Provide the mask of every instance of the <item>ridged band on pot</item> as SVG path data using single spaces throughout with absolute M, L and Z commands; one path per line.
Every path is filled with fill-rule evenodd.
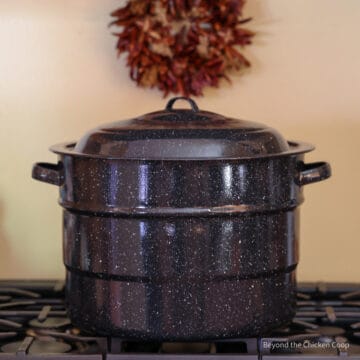
M 303 154 L 296 156 L 288 156 L 250 160 L 176 161 L 102 159 L 65 155 L 60 157 L 59 176 L 61 183 L 59 203 L 65 208 L 76 211 L 129 216 L 142 216 L 146 215 L 163 216 L 205 216 L 251 212 L 260 212 L 290 209 L 300 204 L 303 200 L 301 184 L 305 182 L 314 182 L 329 176 L 326 163 L 321 163 L 310 169 L 309 164 L 303 165 Z M 51 181 L 55 169 L 51 168 Z M 325 175 L 319 172 L 325 167 Z M 43 181 L 43 176 L 37 178 Z
M 163 283 L 179 276 L 185 281 L 197 281 L 201 279 L 205 281 L 239 280 L 250 277 L 265 277 L 277 272 L 293 270 L 298 261 L 298 209 L 275 212 L 268 214 L 245 214 L 207 218 L 203 217 L 180 218 L 176 217 L 105 217 L 64 211 L 64 262 L 69 270 L 82 271 L 90 276 L 112 280 Z
M 99 128 L 86 134 L 77 144 L 67 143 L 54 146 L 52 150 L 60 156 L 58 164 L 39 163 L 34 165 L 33 178 L 60 186 L 60 203 L 64 209 L 64 261 L 67 271 L 67 299 L 69 314 L 74 324 L 84 330 L 106 335 L 145 340 L 188 340 L 260 335 L 291 320 L 295 310 L 295 270 L 298 262 L 299 214 L 298 206 L 303 202 L 302 186 L 329 178 L 331 172 L 329 164 L 322 162 L 304 164 L 304 154 L 314 148 L 309 144 L 285 141 L 277 131 L 259 124 L 227 118 L 217 114 L 201 111 L 191 102 L 192 110 L 175 110 L 171 99 L 165 111 L 145 115 L 141 117 Z

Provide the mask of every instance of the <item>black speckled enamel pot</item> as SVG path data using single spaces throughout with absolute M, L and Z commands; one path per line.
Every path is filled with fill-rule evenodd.
M 303 200 L 302 185 L 326 179 L 330 176 L 330 166 L 324 162 L 304 164 L 303 155 L 314 148 L 306 143 L 288 142 L 276 131 L 260 124 L 238 120 L 199 110 L 190 98 L 191 110 L 173 109 L 174 97 L 165 110 L 100 127 L 87 133 L 79 142 L 56 145 L 51 149 L 60 156 L 57 165 L 39 163 L 34 166 L 33 178 L 60 186 L 60 203 L 64 209 L 64 261 L 67 271 L 67 299 L 69 314 L 74 324 L 85 331 L 131 339 L 156 340 L 194 340 L 263 335 L 273 328 L 290 322 L 295 312 L 295 271 L 298 260 L 298 206 Z

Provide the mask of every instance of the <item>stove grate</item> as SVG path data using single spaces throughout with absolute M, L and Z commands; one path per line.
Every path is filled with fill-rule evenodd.
M 73 326 L 67 317 L 64 302 L 64 281 L 8 281 L 2 280 L 0 284 L 0 360 L 6 360 L 24 358 L 62 360 L 74 360 L 78 357 L 93 360 L 141 359 L 152 360 L 161 359 L 165 360 L 202 359 L 267 359 L 333 359 L 345 356 L 349 359 L 360 359 L 360 284 L 348 284 L 302 283 L 299 287 L 296 317 L 290 325 L 275 331 L 267 337 L 257 338 L 220 340 L 210 342 L 176 343 L 167 342 L 163 343 L 127 341 L 117 338 L 104 338 L 83 334 Z

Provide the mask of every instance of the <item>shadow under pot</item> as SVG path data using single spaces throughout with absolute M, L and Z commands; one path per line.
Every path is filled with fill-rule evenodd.
M 172 98 L 164 110 L 98 127 L 84 135 L 79 142 L 59 144 L 50 149 L 60 157 L 57 164 L 36 163 L 33 169 L 33 178 L 60 186 L 60 203 L 64 210 L 63 231 L 68 313 L 74 325 L 87 332 L 130 339 L 166 341 L 183 341 L 264 335 L 274 328 L 287 324 L 295 314 L 296 287 L 295 272 L 298 261 L 299 207 L 303 200 L 302 186 L 326 179 L 331 175 L 330 165 L 325 162 L 305 164 L 303 155 L 314 148 L 307 143 L 286 141 L 277 131 L 262 124 L 235 119 L 207 111 L 200 111 L 193 100 L 185 98 L 191 109 L 174 109 L 174 102 L 181 98 Z

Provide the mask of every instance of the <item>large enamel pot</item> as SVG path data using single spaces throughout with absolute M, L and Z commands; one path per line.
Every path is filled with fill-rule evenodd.
M 199 110 L 194 102 L 188 99 L 192 109 L 173 109 L 175 98 L 168 103 L 165 110 L 100 127 L 87 133 L 79 142 L 56 145 L 51 148 L 59 157 L 58 164 L 36 163 L 33 169 L 33 178 L 60 186 L 60 203 L 64 210 L 64 260 L 67 274 L 66 285 L 69 316 L 75 325 L 88 332 L 144 340 L 192 340 L 263 335 L 275 327 L 288 323 L 295 314 L 295 272 L 298 261 L 299 217 L 298 205 L 303 201 L 302 186 L 330 177 L 330 166 L 324 162 L 304 164 L 304 153 L 314 149 L 311 145 L 300 142 L 288 142 L 276 131 L 261 124 L 238 120 Z

